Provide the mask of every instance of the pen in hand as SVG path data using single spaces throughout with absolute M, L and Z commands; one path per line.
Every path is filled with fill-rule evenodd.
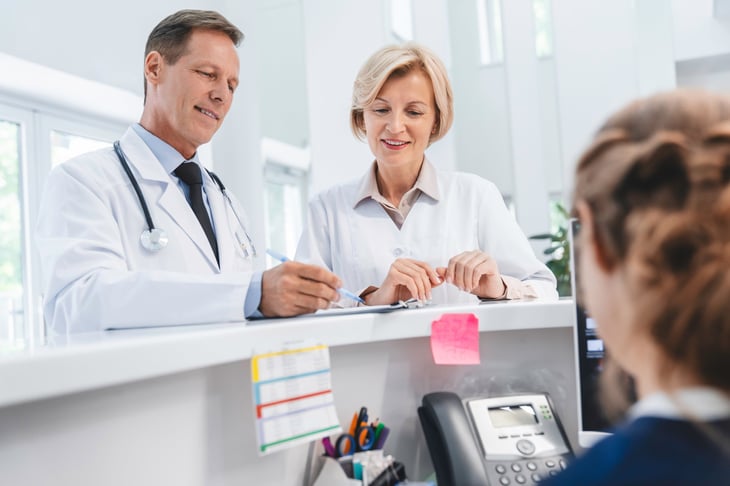
M 346 298 L 353 300 L 362 304 L 365 304 L 365 302 L 362 298 L 350 291 L 343 288 L 336 289 L 339 294 Z M 266 253 L 274 259 L 283 263 L 291 260 L 287 256 L 270 249 L 266 249 Z

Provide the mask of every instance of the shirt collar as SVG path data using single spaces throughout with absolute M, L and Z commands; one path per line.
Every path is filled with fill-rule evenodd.
M 692 414 L 692 417 L 703 421 L 707 421 L 730 418 L 730 397 L 715 389 L 708 387 L 697 387 L 683 389 L 670 393 L 658 392 L 645 397 L 631 407 L 628 413 L 632 419 L 645 416 L 675 419 L 688 418 L 684 410 Z
M 436 169 L 425 157 L 418 177 L 412 189 L 417 189 L 434 200 L 439 202 L 440 194 Z M 369 171 L 362 180 L 357 193 L 353 206 L 353 208 L 357 207 L 360 203 L 367 199 L 374 199 L 380 195 L 377 184 L 376 175 L 377 162 L 374 161 L 371 165 Z
M 144 128 L 140 123 L 134 123 L 132 128 L 148 147 L 164 168 L 168 174 L 173 174 L 173 171 L 184 161 L 189 160 L 199 164 L 197 151 L 191 159 L 186 159 L 176 150 L 170 145 Z

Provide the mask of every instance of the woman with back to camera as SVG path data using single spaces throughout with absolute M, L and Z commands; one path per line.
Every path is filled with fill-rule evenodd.
M 351 127 L 357 138 L 366 139 L 375 159 L 365 175 L 358 180 L 331 188 L 315 197 L 310 203 L 307 227 L 298 246 L 297 260 L 324 266 L 341 277 L 344 287 L 359 291 L 367 304 L 388 304 L 413 297 L 438 303 L 471 300 L 475 298 L 502 299 L 557 297 L 555 277 L 535 256 L 525 236 L 507 209 L 497 188 L 490 182 L 475 175 L 437 170 L 424 155 L 426 148 L 447 133 L 453 121 L 453 95 L 445 67 L 431 51 L 416 44 L 382 47 L 366 61 L 355 79 L 351 112 Z
M 583 299 L 613 360 L 634 379 L 639 401 L 628 410 L 628 421 L 545 485 L 730 485 L 730 209 L 730 97 L 691 91 L 675 91 L 634 102 L 609 119 L 576 166 L 574 209 L 582 225 L 577 240 Z

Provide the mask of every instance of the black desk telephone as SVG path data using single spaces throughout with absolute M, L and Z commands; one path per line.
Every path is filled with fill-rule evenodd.
M 534 394 L 472 399 L 463 401 L 453 392 L 436 392 L 425 395 L 418 412 L 439 486 L 530 485 L 559 472 L 573 456 L 569 442 L 547 394 Z

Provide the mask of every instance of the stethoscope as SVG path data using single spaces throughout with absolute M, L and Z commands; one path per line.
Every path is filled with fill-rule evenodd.
M 152 220 L 148 206 L 137 181 L 132 173 L 125 154 L 121 148 L 119 140 L 116 140 L 113 145 L 115 151 L 132 185 L 137 196 L 143 211 L 148 228 L 143 230 L 140 236 L 140 242 L 142 247 L 151 252 L 156 252 L 166 247 L 169 241 L 168 235 L 164 229 L 155 226 Z M 245 258 L 256 257 L 257 253 L 252 241 L 225 187 L 219 177 L 214 173 L 205 169 L 219 188 L 236 218 L 239 226 L 243 231 L 246 241 L 239 241 L 242 250 Z

